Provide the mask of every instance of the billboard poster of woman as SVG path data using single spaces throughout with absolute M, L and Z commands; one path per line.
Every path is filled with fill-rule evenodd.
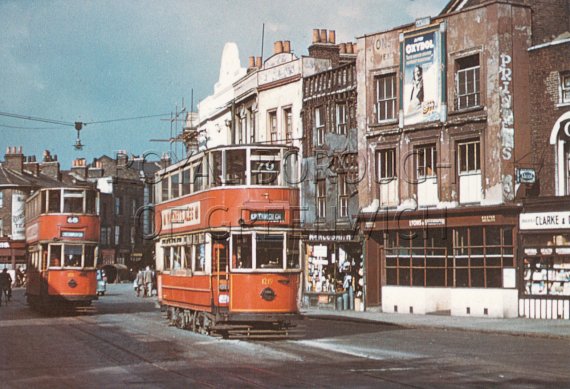
M 432 29 L 427 31 L 417 32 L 405 36 L 402 46 L 403 54 L 403 89 L 402 101 L 404 125 L 409 125 L 440 120 L 442 106 L 441 79 L 442 75 L 441 46 L 441 36 L 439 30 Z

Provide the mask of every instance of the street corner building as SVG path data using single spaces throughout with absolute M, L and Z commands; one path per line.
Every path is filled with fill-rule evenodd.
M 367 163 L 361 165 L 358 193 L 360 206 L 359 221 L 364 237 L 366 307 L 380 307 L 385 312 L 412 313 L 446 313 L 459 316 L 569 318 L 570 278 L 566 276 L 570 266 L 568 224 L 568 147 L 566 142 L 570 120 L 569 31 L 567 1 L 468 1 L 450 1 L 438 17 L 417 19 L 415 23 L 373 34 L 366 34 L 358 39 L 357 80 L 358 159 Z

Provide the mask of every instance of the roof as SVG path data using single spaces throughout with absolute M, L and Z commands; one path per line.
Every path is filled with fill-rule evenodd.
M 53 187 L 58 187 L 67 186 L 67 185 L 50 177 L 43 174 L 36 176 L 33 175 L 24 171 L 20 172 L 7 168 L 0 164 L 0 188 L 19 188 L 17 187 L 28 188 Z

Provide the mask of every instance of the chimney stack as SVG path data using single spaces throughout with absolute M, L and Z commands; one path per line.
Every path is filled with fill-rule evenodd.
M 274 54 L 279 54 L 283 52 L 283 42 L 281 41 L 275 41 L 274 44 Z
M 36 162 L 36 157 L 34 156 L 29 156 L 24 163 L 24 169 L 36 177 L 38 176 L 40 172 L 40 168 L 39 163 Z
M 330 30 L 329 32 L 329 36 L 328 43 L 335 44 L 336 40 L 336 34 L 334 30 Z
M 43 153 L 43 161 L 39 165 L 40 173 L 48 176 L 54 179 L 59 180 L 61 179 L 60 170 L 60 166 L 56 155 L 52 156 L 49 150 L 45 150 Z
M 72 166 L 71 171 L 79 176 L 83 178 L 87 178 L 87 174 L 88 170 L 86 163 L 85 158 L 77 158 L 72 162 Z
M 22 152 L 22 148 L 20 145 L 19 149 L 16 147 L 9 147 L 6 149 L 5 160 L 4 166 L 9 169 L 13 170 L 19 173 L 22 173 L 24 165 L 24 157 Z

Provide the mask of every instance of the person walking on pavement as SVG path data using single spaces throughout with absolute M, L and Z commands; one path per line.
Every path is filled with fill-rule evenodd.
M 143 297 L 150 296 L 148 297 L 152 296 L 152 284 L 153 286 L 152 279 L 152 271 L 151 271 L 149 266 L 147 266 L 144 272 L 144 276 L 145 294 Z
M 136 289 L 136 294 L 139 298 L 142 290 L 144 298 L 145 293 L 144 275 L 142 269 L 139 269 L 135 279 Z
M 4 268 L 2 272 L 1 274 L 0 272 L 0 306 L 1 304 L 2 298 L 3 296 L 6 300 L 6 304 L 8 302 L 11 296 L 11 289 L 12 281 L 13 281 L 10 274 L 8 273 L 6 268 Z

